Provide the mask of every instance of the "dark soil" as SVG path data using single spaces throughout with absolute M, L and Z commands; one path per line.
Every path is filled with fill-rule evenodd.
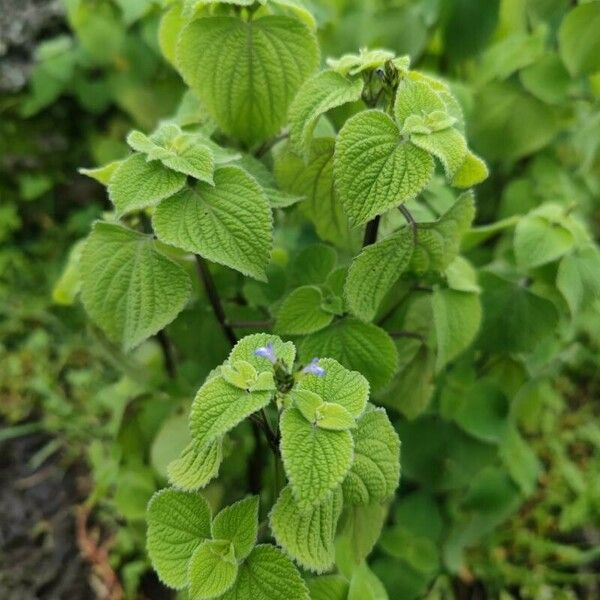
M 0 442 L 0 600 L 89 600 L 95 597 L 89 586 L 89 568 L 82 558 L 77 546 L 75 522 L 75 505 L 82 500 L 77 485 L 78 476 L 74 468 L 64 469 L 58 456 L 52 457 L 34 471 L 29 466 L 30 458 L 49 441 L 47 437 L 38 434 Z

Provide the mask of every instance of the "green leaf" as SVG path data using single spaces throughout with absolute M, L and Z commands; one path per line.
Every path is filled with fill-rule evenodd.
M 489 172 L 487 165 L 482 159 L 472 152 L 468 150 L 464 160 L 451 180 L 451 185 L 461 188 L 468 188 L 476 185 L 487 179 Z
M 558 289 L 564 297 L 568 304 L 572 314 L 576 314 L 580 309 L 587 308 L 594 301 L 600 298 L 600 253 L 597 247 L 591 244 L 586 244 L 563 257 L 559 265 L 556 283 Z
M 138 131 L 133 131 L 128 135 L 127 142 L 134 150 L 146 154 L 148 161 L 158 160 L 167 168 L 193 177 L 199 180 L 212 184 L 215 165 L 215 156 L 212 150 L 210 142 L 201 136 L 182 132 L 178 125 L 171 123 L 162 125 L 149 137 Z
M 474 148 L 489 161 L 514 161 L 538 151 L 551 142 L 562 126 L 559 111 L 554 107 L 544 103 L 524 91 L 520 85 L 510 80 L 505 82 L 494 82 L 487 85 L 473 98 L 473 110 L 469 120 L 469 136 L 473 141 Z
M 343 406 L 353 416 L 357 418 L 363 413 L 369 396 L 369 384 L 366 378 L 358 372 L 348 370 L 335 360 L 330 358 L 319 359 L 319 364 L 325 371 L 325 375 L 321 377 L 310 374 L 303 375 L 293 392 L 308 391 L 316 394 L 325 401 Z
M 188 445 L 191 440 L 188 423 L 188 416 L 184 414 L 175 414 L 165 419 L 162 423 L 152 442 L 150 449 L 150 463 L 156 472 L 162 477 L 167 477 L 167 473 L 168 465 L 177 458 Z
M 256 355 L 256 350 L 262 347 L 266 347 L 269 343 L 273 344 L 274 353 L 276 358 L 282 361 L 288 370 L 291 371 L 295 360 L 296 352 L 296 348 L 292 342 L 284 342 L 278 337 L 270 334 L 262 333 L 250 335 L 245 337 L 236 344 L 229 355 L 228 364 L 234 364 L 238 361 L 245 361 L 251 364 L 259 373 L 266 371 L 272 372 L 273 366 L 271 362 L 267 359 Z
M 346 408 L 336 403 L 325 402 L 317 408 L 316 415 L 316 425 L 323 429 L 334 431 L 341 431 L 353 428 L 357 425 L 354 418 Z
M 352 466 L 343 483 L 344 500 L 352 504 L 367 504 L 388 499 L 393 495 L 399 483 L 400 473 L 400 440 L 384 409 L 370 407 L 357 422 L 357 429 L 353 432 L 355 453 Z
M 148 506 L 147 519 L 148 523 L 147 544 L 148 553 L 153 566 L 159 577 L 166 585 L 178 589 L 186 587 L 188 583 L 188 565 L 193 554 L 203 541 L 210 536 L 210 509 L 205 499 L 201 496 L 181 491 L 167 489 L 154 494 Z
M 289 110 L 290 138 L 292 144 L 299 154 L 306 157 L 310 152 L 313 133 L 318 120 L 321 116 L 331 109 L 360 99 L 364 83 L 360 77 L 352 79 L 333 71 L 326 70 L 319 73 L 304 83 L 293 100 Z
M 147 162 L 145 156 L 141 154 L 135 153 L 120 163 L 110 178 L 108 189 L 109 196 L 120 216 L 133 211 L 156 205 L 162 200 L 175 194 L 185 186 L 186 178 L 184 174 L 172 171 L 156 161 Z
M 104 185 L 108 185 L 113 174 L 123 161 L 124 160 L 114 160 L 100 167 L 87 169 L 83 168 L 78 169 L 79 173 L 92 178 Z
M 394 108 L 395 117 L 401 128 L 405 125 L 406 119 L 413 115 L 427 115 L 437 111 L 446 112 L 446 105 L 441 97 L 427 80 L 423 79 L 417 80 L 406 77 L 402 80 L 398 87 Z
M 520 219 L 516 226 L 514 236 L 514 247 L 517 264 L 522 268 L 533 268 L 554 261 L 571 249 L 574 243 L 574 238 L 571 232 L 556 220 L 551 220 L 539 214 L 534 212 Z
M 177 488 L 188 491 L 194 491 L 204 487 L 217 476 L 223 458 L 222 439 L 217 439 L 207 444 L 201 446 L 197 441 L 193 441 L 188 444 L 179 457 L 170 463 L 167 468 L 167 474 L 170 483 Z
M 346 212 L 353 225 L 359 225 L 388 210 L 414 198 L 425 188 L 433 173 L 433 160 L 429 154 L 403 139 L 395 122 L 386 114 L 377 110 L 370 110 L 359 113 L 348 120 L 340 132 L 335 145 L 334 170 L 336 185 Z
M 193 402 L 190 417 L 190 427 L 193 439 L 199 444 L 207 444 L 232 429 L 250 415 L 264 407 L 269 403 L 273 395 L 272 391 L 261 391 L 251 392 L 242 390 L 227 383 L 220 377 L 216 377 L 207 381 L 199 390 Z
M 291 151 L 289 145 L 276 156 L 274 169 L 279 186 L 290 193 L 304 196 L 307 200 L 298 207 L 313 224 L 320 238 L 343 248 L 351 248 L 356 240 L 356 232 L 352 231 L 342 204 L 335 191 L 333 174 L 334 152 L 335 140 L 328 138 L 313 139 L 310 151 L 306 160 Z
M 240 565 L 238 577 L 232 589 L 219 600 L 310 600 L 306 585 L 293 563 L 278 549 L 271 545 L 258 545 L 253 550 L 248 558 Z
M 500 454 L 502 461 L 513 481 L 517 484 L 521 491 L 525 496 L 529 496 L 535 491 L 542 468 L 540 463 L 534 451 L 526 441 L 525 441 L 515 426 L 509 426 L 505 436 L 501 441 L 500 450 Z
M 57 304 L 65 306 L 72 305 L 80 291 L 81 287 L 81 276 L 79 270 L 79 265 L 83 249 L 85 245 L 85 240 L 79 240 L 70 249 L 67 260 L 59 279 L 55 283 L 52 290 L 52 301 Z
M 366 505 L 346 505 L 338 527 L 338 535 L 336 541 L 336 563 L 341 573 L 350 578 L 352 574 L 365 560 L 373 549 L 380 535 L 387 513 L 386 507 L 377 502 Z
M 255 546 L 258 532 L 258 518 L 259 496 L 249 496 L 221 510 L 213 520 L 211 528 L 213 538 L 230 541 L 233 546 L 235 553 L 235 558 L 239 561 L 245 560 Z
M 417 244 L 413 253 L 411 266 L 415 271 L 422 273 L 430 270 L 437 271 L 444 271 L 454 260 L 459 252 L 461 239 L 471 226 L 475 213 L 475 206 L 473 194 L 468 191 L 459 196 L 454 204 L 437 222 L 418 223 Z
M 212 261 L 225 265 L 260 280 L 266 280 L 265 270 L 270 258 L 272 221 L 271 212 L 263 191 L 253 178 L 238 167 L 222 167 L 214 173 L 214 186 L 200 182 L 193 187 L 188 188 L 160 203 L 153 216 L 153 226 L 158 237 L 164 242 L 191 252 L 197 253 Z
M 572 75 L 581 75 L 593 73 L 600 70 L 600 42 L 598 38 L 598 32 L 600 28 L 600 5 L 596 2 L 588 2 L 575 7 L 567 15 L 562 22 L 558 34 L 560 56 Z
M 307 390 L 297 389 L 297 388 L 292 391 L 292 397 L 294 405 L 302 414 L 306 420 L 313 424 L 316 423 L 317 417 L 317 409 L 325 403 L 322 398 L 317 394 Z
M 333 315 L 322 308 L 324 298 L 321 289 L 315 286 L 303 286 L 296 289 L 286 297 L 278 310 L 274 329 L 277 333 L 291 335 L 303 335 L 318 331 L 330 324 L 333 319 Z
M 314 357 L 326 356 L 334 358 L 347 368 L 358 371 L 365 376 L 374 390 L 378 390 L 384 387 L 391 379 L 397 368 L 398 357 L 396 348 L 392 340 L 384 330 L 374 325 L 348 318 L 339 320 L 326 329 L 306 337 L 302 344 L 300 351 L 301 357 L 304 362 L 308 362 Z
M 236 137 L 246 144 L 257 143 L 277 133 L 284 123 L 290 103 L 303 82 L 318 66 L 319 52 L 315 35 L 299 21 L 291 17 L 268 15 L 248 21 L 228 16 L 207 17 L 192 21 L 180 34 L 177 49 L 177 65 L 186 81 L 206 106 L 224 132 Z
M 277 542 L 291 558 L 304 568 L 319 573 L 330 569 L 333 565 L 335 557 L 334 539 L 338 520 L 342 512 L 343 500 L 341 490 L 337 488 L 319 504 L 313 506 L 302 512 L 295 500 L 290 486 L 286 486 L 282 491 L 270 514 L 269 524 Z
M 207 600 L 220 597 L 232 587 L 238 574 L 238 564 L 234 556 L 232 544 L 224 540 L 210 540 L 202 543 L 195 552 L 189 564 L 190 597 L 196 600 Z
M 384 586 L 377 576 L 373 573 L 365 563 L 359 566 L 352 575 L 347 600 L 390 600 Z
M 295 258 L 291 266 L 292 277 L 298 285 L 316 285 L 325 283 L 328 277 L 336 266 L 337 260 L 337 254 L 334 248 L 325 244 L 313 244 L 303 249 Z
M 345 284 L 344 293 L 350 311 L 361 320 L 369 321 L 374 318 L 381 302 L 394 283 L 407 267 L 411 258 L 414 246 L 414 237 L 412 232 L 409 228 L 405 228 L 398 233 L 384 240 L 366 247 L 351 264 Z
M 551 301 L 529 291 L 525 286 L 507 280 L 492 273 L 483 271 L 479 278 L 482 287 L 483 321 L 479 338 L 479 345 L 494 352 L 530 352 L 545 338 L 553 333 L 558 321 L 558 313 Z
M 332 431 L 315 427 L 306 420 L 295 407 L 283 411 L 280 424 L 281 434 L 281 449 L 284 466 L 296 501 L 302 511 L 322 502 L 342 481 L 351 466 L 353 454 L 353 440 L 349 431 Z
M 310 596 L 312 600 L 347 600 L 349 585 L 348 581 L 342 575 L 333 574 L 331 575 L 326 575 L 309 579 L 307 583 L 310 591 Z
M 509 406 L 506 397 L 494 383 L 485 380 L 481 380 L 466 391 L 460 405 L 454 415 L 455 421 L 466 431 L 473 436 L 485 442 L 492 443 L 500 443 L 505 437 L 507 431 Z
M 398 523 L 391 528 L 386 530 L 381 537 L 381 548 L 388 554 L 400 561 L 406 562 L 411 567 L 418 572 L 431 576 L 439 570 L 440 564 L 439 552 L 435 542 L 427 537 L 416 535 L 406 527 Z
M 191 283 L 185 270 L 158 251 L 156 243 L 151 237 L 128 229 L 119 225 L 97 222 L 84 246 L 80 263 L 82 279 L 82 299 L 89 316 L 113 339 L 121 343 L 125 350 L 131 349 L 173 321 L 188 301 L 191 290 Z
M 456 129 L 451 127 L 445 129 L 427 134 L 412 134 L 410 138 L 412 143 L 439 159 L 442 164 L 448 180 L 452 181 L 459 171 L 465 160 L 468 152 L 467 145 L 464 136 Z
M 433 294 L 433 312 L 437 343 L 436 372 L 441 371 L 444 366 L 463 352 L 473 341 L 480 327 L 482 315 L 481 305 L 478 293 L 460 291 L 452 289 L 435 288 Z

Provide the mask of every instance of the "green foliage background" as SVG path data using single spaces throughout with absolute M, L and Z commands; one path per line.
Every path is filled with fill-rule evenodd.
M 598 593 L 598 536 L 600 525 L 598 382 L 600 259 L 599 253 L 600 142 L 600 3 L 556 0 L 369 0 L 317 0 L 303 4 L 315 17 L 322 58 L 340 56 L 366 46 L 410 55 L 412 68 L 445 79 L 462 106 L 468 143 L 487 162 L 491 176 L 475 189 L 476 221 L 447 217 L 459 196 L 446 185 L 440 168 L 419 199 L 407 202 L 417 222 L 444 221 L 456 248 L 443 247 L 437 273 L 431 273 L 434 254 L 413 255 L 411 267 L 424 275 L 402 277 L 376 304 L 351 305 L 352 313 L 373 323 L 338 318 L 341 271 L 361 249 L 361 231 L 348 226 L 344 215 L 319 213 L 331 193 L 285 144 L 253 148 L 264 162 L 244 165 L 268 192 L 270 205 L 284 207 L 303 195 L 309 198 L 290 208 L 275 208 L 276 235 L 266 283 L 243 277 L 231 269 L 231 256 L 209 256 L 212 275 L 238 337 L 268 328 L 297 340 L 303 361 L 325 354 L 366 375 L 375 393 L 372 401 L 386 407 L 402 441 L 402 484 L 385 514 L 362 517 L 385 525 L 357 589 L 346 591 L 344 581 L 318 578 L 310 584 L 313 598 L 326 598 L 318 589 L 339 590 L 339 598 L 463 598 L 479 592 L 491 598 L 594 598 Z M 188 443 L 187 418 L 194 393 L 214 367 L 226 358 L 230 347 L 195 276 L 191 301 L 167 328 L 168 339 L 152 337 L 127 354 L 89 320 L 77 298 L 79 241 L 88 235 L 92 223 L 113 208 L 101 186 L 76 171 L 127 157 L 127 133 L 134 129 L 150 135 L 162 119 L 175 117 L 181 127 L 211 135 L 216 107 L 199 105 L 176 72 L 168 34 L 180 4 L 140 0 L 65 0 L 63 15 L 37 34 L 25 88 L 4 85 L 0 105 L 0 409 L 3 440 L 41 426 L 55 436 L 36 461 L 60 451 L 67 464 L 83 455 L 93 484 L 88 502 L 105 531 L 114 538 L 110 562 L 120 576 L 126 597 L 137 598 L 141 576 L 150 569 L 145 550 L 147 500 L 167 482 L 167 466 Z M 205 490 L 213 511 L 251 492 L 272 488 L 268 451 L 245 424 L 226 439 L 221 476 Z M 318 126 L 309 154 L 322 177 L 331 168 L 331 135 L 358 109 L 356 103 L 332 108 Z M 251 117 L 232 121 L 230 133 L 243 142 L 267 139 L 279 130 L 277 119 L 263 131 L 247 130 Z M 402 215 L 381 219 L 380 239 L 398 230 Z M 358 283 L 381 258 L 376 255 L 354 266 Z M 165 360 L 165 344 L 174 344 L 177 368 Z M 338 550 L 338 571 L 349 577 L 342 550 Z M 261 275 L 259 266 L 249 263 L 242 272 Z M 145 227 L 137 213 L 130 217 L 132 227 Z M 370 544 L 357 534 L 345 532 L 355 543 Z M 202 86 L 181 69 L 190 87 Z M 152 220 L 160 233 L 158 209 Z

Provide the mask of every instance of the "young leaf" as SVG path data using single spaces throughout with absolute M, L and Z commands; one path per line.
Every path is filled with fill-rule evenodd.
M 256 546 L 248 557 L 240 566 L 237 579 L 231 590 L 221 597 L 220 600 L 310 600 L 307 588 L 302 578 L 293 563 L 275 546 L 265 544 Z
M 198 19 L 188 24 L 180 34 L 177 49 L 177 65 L 183 76 L 225 132 L 236 137 L 246 144 L 258 143 L 275 134 L 284 123 L 290 103 L 304 80 L 316 69 L 320 57 L 314 33 L 299 21 L 291 17 L 268 15 L 248 21 L 228 16 L 217 16 Z
M 462 164 L 454 175 L 451 181 L 451 185 L 460 188 L 468 188 L 476 185 L 482 182 L 488 177 L 489 173 L 486 163 L 482 159 L 472 152 L 467 149 L 467 153 Z
M 338 520 L 341 514 L 343 505 L 343 498 L 340 488 L 336 488 L 332 493 L 319 504 L 311 507 L 303 512 L 299 508 L 294 498 L 291 488 L 287 486 L 282 491 L 270 514 L 269 524 L 277 542 L 291 558 L 304 568 L 319 573 L 330 569 L 333 565 L 335 557 L 334 539 Z
M 469 346 L 474 339 L 479 329 L 482 315 L 481 305 L 478 293 L 436 288 L 433 294 L 433 312 L 435 328 L 437 339 L 437 348 L 436 371 L 438 372 L 449 362 L 455 358 Z
M 346 408 L 336 403 L 325 402 L 317 408 L 316 415 L 316 425 L 323 429 L 334 431 L 342 431 L 354 428 L 356 426 L 356 422 L 354 418 Z
M 350 470 L 343 483 L 344 500 L 352 504 L 359 504 L 363 505 L 386 500 L 392 496 L 399 484 L 400 470 L 400 440 L 387 415 L 383 409 L 370 406 L 357 423 L 357 429 L 353 432 L 355 448 L 354 461 Z
M 350 468 L 353 454 L 353 440 L 349 431 L 330 431 L 315 427 L 304 418 L 297 408 L 290 408 L 283 412 L 280 423 L 281 433 L 281 449 L 284 466 L 296 501 L 301 510 L 306 510 L 313 505 L 321 503 L 335 487 L 339 485 Z
M 306 420 L 312 424 L 315 424 L 317 420 L 317 409 L 324 404 L 322 397 L 315 393 L 307 390 L 297 388 L 293 390 L 292 395 L 294 406 L 299 410 Z
M 401 128 L 403 127 L 406 119 L 413 115 L 427 115 L 437 111 L 446 112 L 446 105 L 443 99 L 433 87 L 430 82 L 422 78 L 417 80 L 409 77 L 402 79 L 398 87 L 394 108 L 394 113 L 397 121 Z
M 167 489 L 154 494 L 148 506 L 147 519 L 148 523 L 147 544 L 148 553 L 153 566 L 161 580 L 167 585 L 176 589 L 183 589 L 188 583 L 188 565 L 193 554 L 203 541 L 210 536 L 210 525 L 211 515 L 209 506 L 202 496 L 181 491 Z
M 381 302 L 386 294 L 408 265 L 414 248 L 414 237 L 412 232 L 409 228 L 405 228 L 398 233 L 384 240 L 366 247 L 361 253 L 351 264 L 345 284 L 344 293 L 350 311 L 361 320 L 368 321 L 373 319 Z
M 160 201 L 173 195 L 183 188 L 186 182 L 186 176 L 182 173 L 175 172 L 167 168 L 157 161 L 147 162 L 145 155 L 135 153 L 119 164 L 110 179 L 108 187 L 109 196 L 120 216 L 133 211 L 156 205 Z
M 191 291 L 191 282 L 185 270 L 157 250 L 156 243 L 151 237 L 115 224 L 96 222 L 84 247 L 80 263 L 82 279 L 82 300 L 89 315 L 111 338 L 121 343 L 125 350 L 129 350 L 160 330 L 174 319 L 185 306 Z
M 410 138 L 412 143 L 438 158 L 442 164 L 448 180 L 452 181 L 458 172 L 465 160 L 468 152 L 466 141 L 463 135 L 453 127 L 450 127 L 439 131 L 435 131 L 428 134 L 413 134 Z
M 230 541 L 233 547 L 237 561 L 242 561 L 249 555 L 255 545 L 258 531 L 258 518 L 259 496 L 250 496 L 222 509 L 213 520 L 211 527 L 213 539 L 220 539 Z
M 318 331 L 330 324 L 333 319 L 333 315 L 322 308 L 323 300 L 323 295 L 320 288 L 315 286 L 303 286 L 296 289 L 285 298 L 278 311 L 274 329 L 277 333 L 291 335 L 303 335 Z
M 196 600 L 208 600 L 219 597 L 230 589 L 235 582 L 238 572 L 238 564 L 234 556 L 232 544 L 224 540 L 209 540 L 202 543 L 195 552 L 189 564 L 190 597 Z
M 272 391 L 261 391 L 251 392 L 242 390 L 227 383 L 220 377 L 216 377 L 207 381 L 199 390 L 193 402 L 190 417 L 190 427 L 193 439 L 199 444 L 207 444 L 232 429 L 250 415 L 264 407 L 269 403 L 273 395 Z
M 348 370 L 335 360 L 330 358 L 320 359 L 319 364 L 325 371 L 325 376 L 319 377 L 308 374 L 304 375 L 295 388 L 295 392 L 307 391 L 317 395 L 324 401 L 341 405 L 353 416 L 357 418 L 362 414 L 366 405 L 369 393 L 369 384 L 365 377 L 358 372 Z
M 263 191 L 253 178 L 238 167 L 222 167 L 214 173 L 214 186 L 200 182 L 193 187 L 188 188 L 160 203 L 153 216 L 153 226 L 160 240 L 190 252 L 198 253 L 206 258 L 237 270 L 244 274 L 260 280 L 266 280 L 265 269 L 270 257 L 272 221 L 270 208 Z
M 396 348 L 393 341 L 385 331 L 375 325 L 347 318 L 339 320 L 326 329 L 306 337 L 303 342 L 300 351 L 301 357 L 304 362 L 309 362 L 314 356 L 328 356 L 334 358 L 347 368 L 362 372 L 374 390 L 382 389 L 390 380 L 397 368 L 398 357 Z
M 359 77 L 352 79 L 333 71 L 325 70 L 305 82 L 296 95 L 290 107 L 289 113 L 290 131 L 290 139 L 293 146 L 302 156 L 307 157 L 310 151 L 313 132 L 319 117 L 331 109 L 360 99 L 363 87 L 363 80 Z
M 292 152 L 289 146 L 277 154 L 275 162 L 275 173 L 279 186 L 290 193 L 304 196 L 307 200 L 298 207 L 313 224 L 320 238 L 343 248 L 352 248 L 356 235 L 351 229 L 342 204 L 335 192 L 333 172 L 334 152 L 334 140 L 330 138 L 314 138 L 306 162 L 301 156 Z
M 114 160 L 100 167 L 87 169 L 82 167 L 78 171 L 82 174 L 92 178 L 104 185 L 108 185 L 112 176 L 123 160 Z
M 397 125 L 387 114 L 377 110 L 370 110 L 359 113 L 348 120 L 340 132 L 335 145 L 334 170 L 335 180 L 345 211 L 354 225 L 360 225 L 390 209 L 414 198 L 425 188 L 433 173 L 433 160 L 429 154 L 402 138 Z
M 177 459 L 168 464 L 167 471 L 169 482 L 177 488 L 188 491 L 194 491 L 205 487 L 218 473 L 223 458 L 222 445 L 222 439 L 217 439 L 205 445 L 200 445 L 195 441 L 190 442 Z
M 260 333 L 246 336 L 235 345 L 228 358 L 228 363 L 233 364 L 238 361 L 242 360 L 251 364 L 259 373 L 266 371 L 272 372 L 274 363 L 264 356 L 259 350 L 271 346 L 274 360 L 281 360 L 290 372 L 295 361 L 296 349 L 292 342 L 284 342 L 278 337 L 270 334 Z

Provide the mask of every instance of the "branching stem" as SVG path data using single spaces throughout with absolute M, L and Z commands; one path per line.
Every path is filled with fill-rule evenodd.
M 238 340 L 234 331 L 228 322 L 222 305 L 218 291 L 206 262 L 201 256 L 195 254 L 196 263 L 199 276 L 208 297 L 209 301 L 223 333 L 232 346 L 236 344 Z

